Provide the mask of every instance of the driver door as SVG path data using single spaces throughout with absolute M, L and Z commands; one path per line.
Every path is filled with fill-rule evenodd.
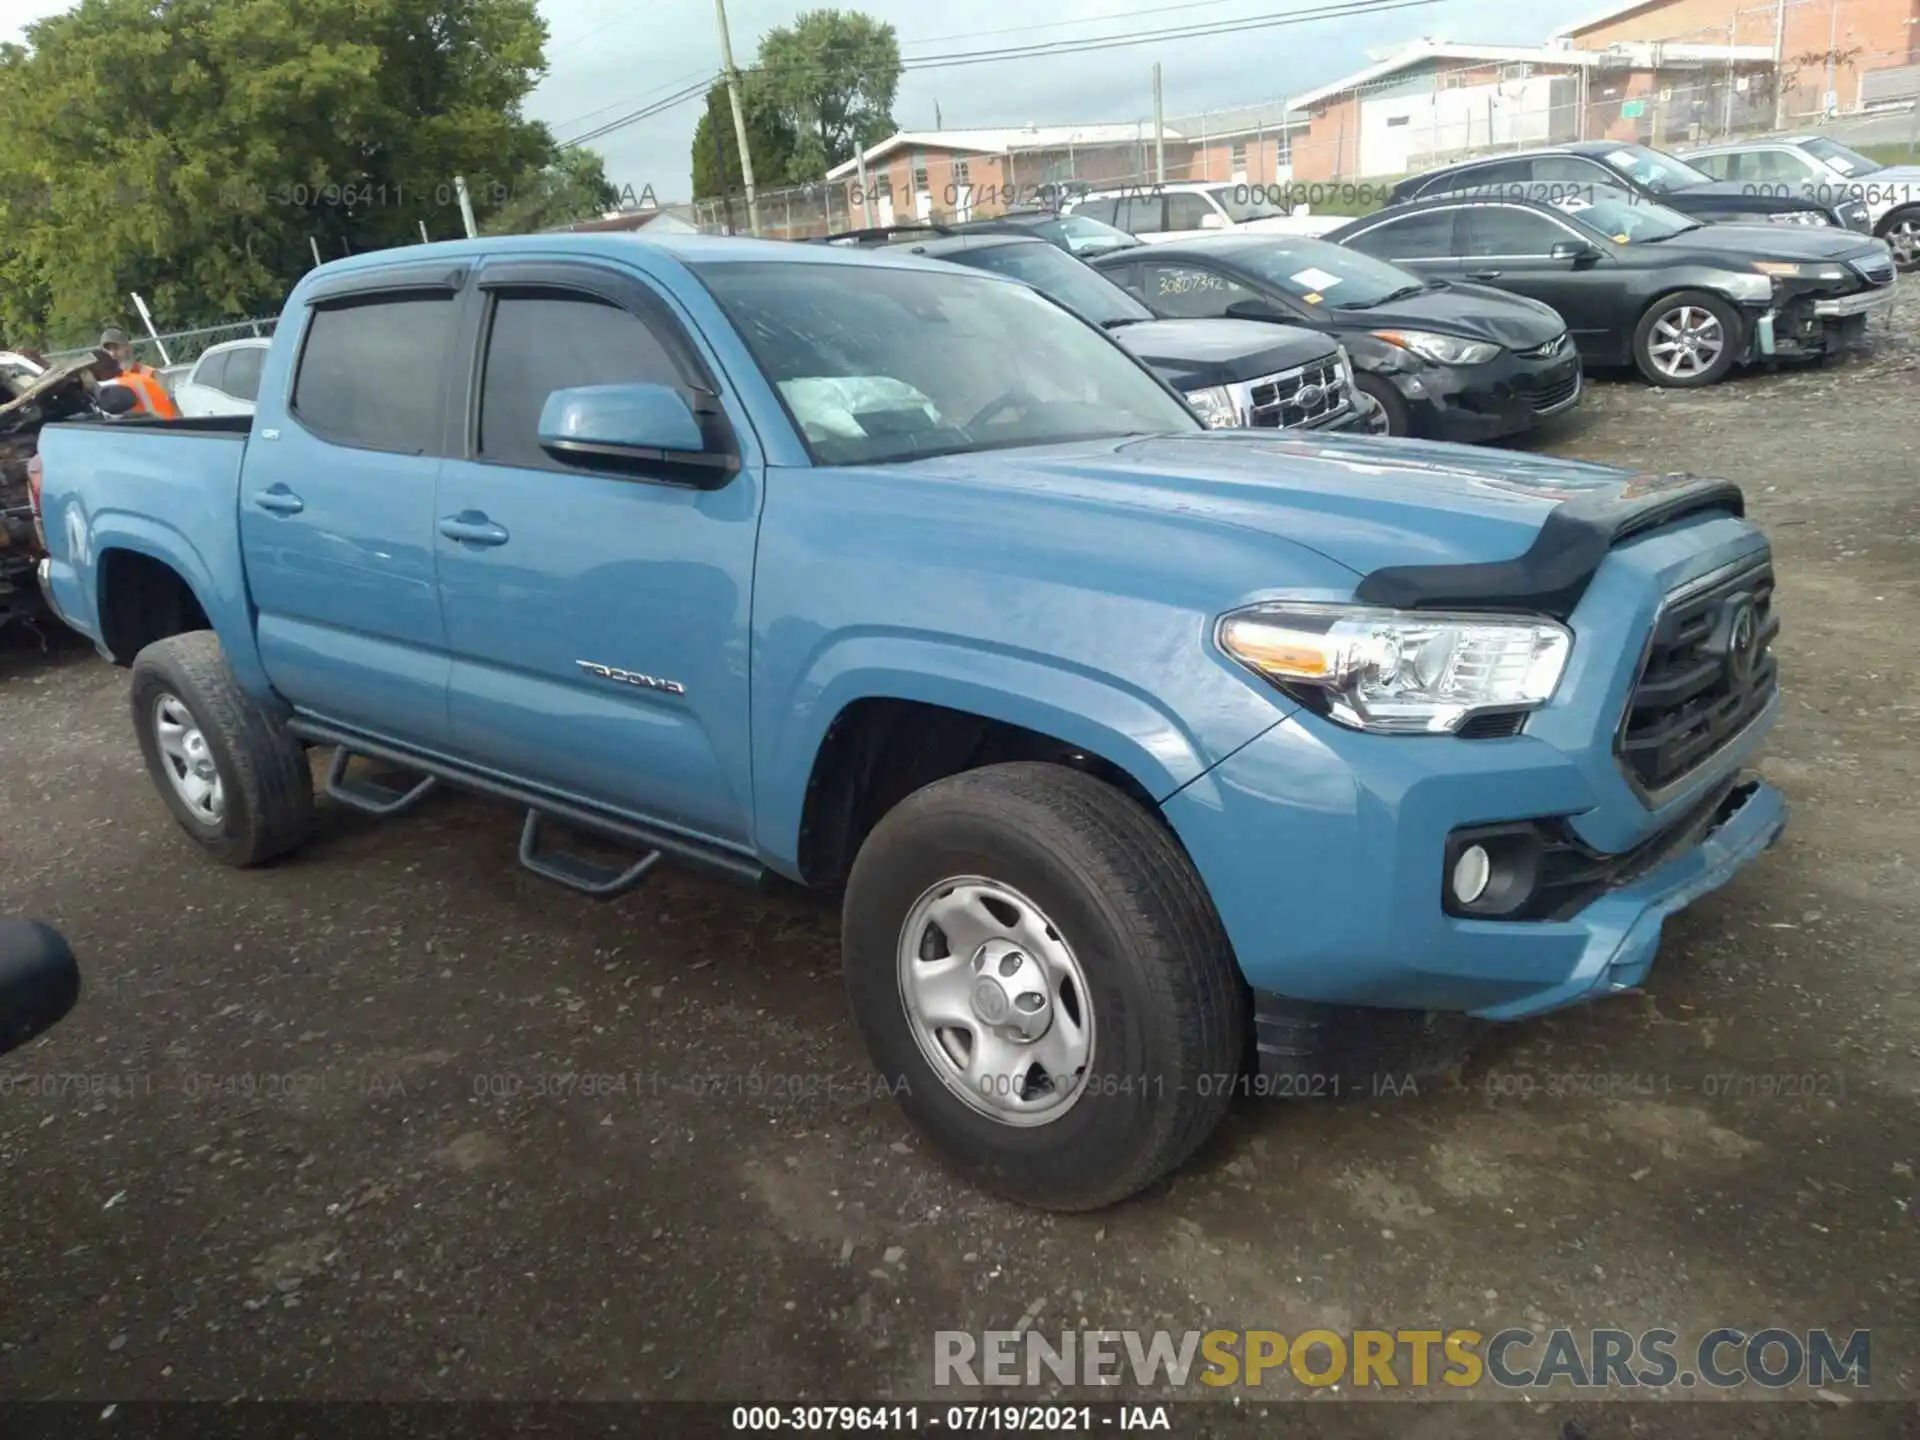
M 762 500 L 762 469 L 749 449 L 729 482 L 717 489 L 691 488 L 666 469 L 615 468 L 588 457 L 563 461 L 540 446 L 537 431 L 543 404 L 556 389 L 641 382 L 729 397 L 664 296 L 629 271 L 580 262 L 510 258 L 486 263 L 463 325 L 463 365 L 469 365 L 468 433 L 440 470 L 433 544 L 449 659 L 448 718 L 455 753 L 511 778 L 727 845 L 751 843 L 747 656 L 754 549 Z
M 1460 279 L 1492 286 L 1545 303 L 1561 314 L 1581 354 L 1593 357 L 1619 349 L 1618 284 L 1609 256 L 1579 260 L 1552 257 L 1554 245 L 1571 241 L 1600 248 L 1597 238 L 1537 211 L 1502 205 L 1469 206 L 1462 219 Z

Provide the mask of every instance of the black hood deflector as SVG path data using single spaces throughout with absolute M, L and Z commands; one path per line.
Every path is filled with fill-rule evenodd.
M 1532 610 L 1562 621 L 1570 616 L 1611 548 L 1633 536 L 1696 513 L 1718 510 L 1745 517 L 1744 493 L 1732 481 L 1684 474 L 1638 476 L 1620 489 L 1562 502 L 1548 514 L 1528 552 L 1510 560 L 1462 565 L 1396 566 L 1373 571 L 1358 586 L 1355 597 L 1363 602 L 1397 609 Z

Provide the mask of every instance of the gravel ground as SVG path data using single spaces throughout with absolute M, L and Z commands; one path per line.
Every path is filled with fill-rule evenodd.
M 1013 1327 L 1349 1329 L 1358 1326 L 1872 1329 L 1874 1397 L 1920 1399 L 1912 1329 L 1920 1317 L 1920 1000 L 1914 957 L 1920 820 L 1915 678 L 1920 282 L 1908 281 L 1903 314 L 1849 361 L 1683 395 L 1601 378 L 1578 415 L 1538 445 L 1554 454 L 1735 477 L 1778 549 L 1787 707 L 1764 767 L 1794 806 L 1787 837 L 1771 855 L 1675 921 L 1644 993 L 1501 1031 L 1453 1083 L 1338 1105 L 1244 1102 L 1197 1161 L 1156 1191 L 1101 1217 L 1051 1218 L 1002 1205 L 953 1181 L 870 1086 L 839 987 L 835 915 L 810 899 L 759 899 L 677 871 L 610 905 L 573 897 L 516 868 L 516 815 L 490 802 L 449 795 L 389 824 L 324 807 L 322 837 L 286 864 L 241 874 L 202 861 L 153 795 L 130 736 L 123 675 L 72 644 L 0 654 L 0 873 L 5 910 L 59 923 L 81 953 L 88 990 L 65 1025 L 0 1068 L 0 1396 L 75 1398 L 927 1399 L 933 1331 Z M 1693 1435 L 1736 1407 L 1518 1402 L 1501 1405 L 1338 1405 L 1343 1434 Z M 1915 1434 L 1915 1410 L 1864 1401 L 1737 1410 L 1745 1434 Z M 1242 1424 L 1261 1433 L 1329 1433 L 1337 1413 L 1321 1403 Z

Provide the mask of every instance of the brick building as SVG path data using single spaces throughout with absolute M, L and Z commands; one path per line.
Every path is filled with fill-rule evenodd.
M 1542 46 L 1482 46 L 1426 39 L 1376 57 L 1373 64 L 1290 101 L 1308 117 L 1305 132 L 1292 140 L 1292 179 L 1307 182 L 1401 175 L 1482 151 L 1611 138 L 1658 145 L 1683 143 L 1758 124 L 1769 102 L 1772 49 L 1760 44 L 1616 41 L 1588 49 L 1561 35 Z
M 874 225 L 987 216 L 1036 199 L 1070 183 L 1099 185 L 1143 181 L 1155 172 L 1155 137 L 1150 123 L 1071 126 L 1028 126 L 1002 129 L 900 132 L 869 148 L 863 157 L 867 180 L 863 198 L 859 160 L 847 160 L 829 172 L 828 181 L 846 186 L 849 213 L 860 218 L 865 198 L 866 223 Z M 1175 126 L 1162 127 L 1168 178 L 1180 176 L 1191 162 L 1193 148 Z
M 1604 50 L 1610 46 L 1682 42 L 1765 48 L 1781 77 L 1778 120 L 1782 123 L 1831 110 L 1854 111 L 1873 99 L 1872 76 L 1905 69 L 1920 59 L 1920 0 L 1638 0 L 1611 6 L 1557 32 L 1557 36 L 1584 50 Z

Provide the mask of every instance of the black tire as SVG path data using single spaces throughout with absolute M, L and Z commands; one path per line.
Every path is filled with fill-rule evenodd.
M 858 853 L 844 896 L 843 943 L 847 985 L 854 1016 L 875 1064 L 921 1134 L 975 1182 L 1021 1203 L 1058 1211 L 1094 1210 L 1130 1197 L 1185 1162 L 1222 1119 L 1248 1036 L 1247 992 L 1222 926 L 1194 868 L 1166 829 L 1135 801 L 1090 775 L 1052 764 L 1015 763 L 991 766 L 936 782 L 913 794 L 882 818 Z M 1023 1128 L 986 1115 L 935 1072 L 909 1020 L 899 971 L 903 929 L 918 901 L 952 877 L 985 878 L 1030 898 L 1086 972 L 1094 1045 L 1082 1083 L 1060 1116 Z
M 1878 238 L 1885 240 L 1894 252 L 1897 272 L 1910 273 L 1920 267 L 1920 206 L 1908 206 L 1890 213 L 1882 222 L 1876 233 Z
M 312 777 L 304 749 L 238 687 L 215 634 L 200 630 L 157 641 L 140 651 L 132 666 L 131 702 L 135 731 L 153 783 L 183 829 L 212 857 L 237 867 L 256 865 L 298 847 L 309 835 L 315 822 Z M 171 763 L 161 750 L 156 714 L 158 704 L 169 695 L 183 705 L 199 729 L 225 799 L 217 822 L 191 808 L 172 779 Z
M 1380 405 L 1387 422 L 1386 435 L 1403 438 L 1411 433 L 1411 411 L 1406 401 L 1389 379 L 1366 373 L 1356 373 L 1355 387 L 1370 396 Z
M 1660 297 L 1647 309 L 1636 326 L 1633 338 L 1633 359 L 1640 373 L 1650 384 L 1665 388 L 1698 388 L 1720 382 L 1738 362 L 1748 340 L 1744 323 L 1736 308 L 1721 297 L 1702 291 L 1679 291 Z M 1655 328 L 1678 311 L 1689 309 L 1710 313 L 1719 326 L 1723 344 L 1710 363 L 1695 373 L 1674 375 L 1662 370 L 1652 355 Z

